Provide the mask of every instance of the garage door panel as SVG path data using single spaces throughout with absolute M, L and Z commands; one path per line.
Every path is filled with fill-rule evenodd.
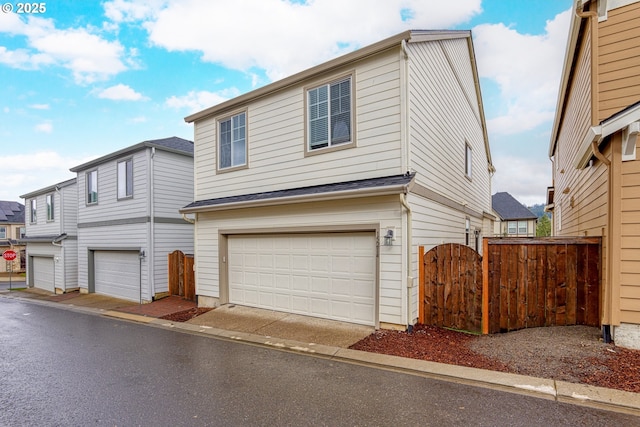
M 373 325 L 375 321 L 375 294 L 376 254 L 374 233 L 334 233 L 325 235 L 315 234 L 272 235 L 258 236 L 231 236 L 228 241 L 229 253 L 229 292 L 230 302 L 276 310 Z
M 101 294 L 129 300 L 138 301 L 140 297 L 140 268 L 138 251 L 94 251 L 94 272 L 95 292 Z
M 34 276 L 33 281 L 34 287 L 52 292 L 55 292 L 55 284 L 54 275 L 55 271 L 54 266 L 54 261 L 52 257 L 32 257 L 33 267 L 32 271 Z

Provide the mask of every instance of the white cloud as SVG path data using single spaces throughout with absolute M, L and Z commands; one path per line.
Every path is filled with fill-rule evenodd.
M 480 77 L 490 79 L 498 85 L 501 94 L 499 101 L 505 111 L 487 120 L 489 132 L 499 134 L 513 134 L 532 129 L 553 119 L 554 115 L 561 72 L 563 64 L 571 12 L 570 10 L 558 14 L 553 20 L 547 22 L 544 35 L 530 35 L 518 33 L 516 29 L 508 27 L 503 24 L 483 24 L 473 28 L 474 44 Z M 489 105 L 484 107 L 489 111 L 493 108 Z
M 49 121 L 44 121 L 44 122 L 37 124 L 35 127 L 36 132 L 43 133 L 52 133 L 53 131 L 53 124 Z
M 137 101 L 144 100 L 148 99 L 127 85 L 121 84 L 110 87 L 98 92 L 97 95 L 98 97 L 103 99 L 118 100 Z
M 253 67 L 264 70 L 271 81 L 281 78 L 362 46 L 411 28 L 447 28 L 467 21 L 481 11 L 480 0 L 462 0 L 446 3 L 426 2 L 422 0 L 399 0 L 379 2 L 373 8 L 370 0 L 316 0 L 302 4 L 279 0 L 216 2 L 201 0 L 179 0 L 137 2 L 116 0 L 104 4 L 106 15 L 117 22 L 141 22 L 148 32 L 151 43 L 171 51 L 201 51 L 203 61 L 218 63 L 228 68 L 249 72 Z M 402 10 L 412 10 L 409 15 Z
M 76 158 L 64 156 L 53 150 L 47 150 L 24 154 L 4 156 L 2 160 L 7 163 L 2 167 L 6 185 L 0 186 L 0 200 L 10 200 L 24 202 L 18 197 L 20 196 L 71 178 L 75 176 L 69 169 L 92 159 L 80 157 Z
M 504 191 L 508 192 L 519 201 L 528 206 L 545 202 L 546 192 L 546 188 L 551 182 L 551 164 L 549 160 L 544 160 L 536 161 L 529 158 L 510 156 L 500 156 L 492 158 L 497 171 L 492 180 L 492 193 Z
M 30 108 L 40 110 L 49 110 L 50 107 L 49 104 L 33 104 L 29 106 Z
M 31 70 L 46 66 L 59 65 L 71 71 L 75 81 L 80 84 L 86 84 L 106 79 L 127 69 L 125 62 L 129 62 L 124 47 L 117 41 L 110 41 L 94 33 L 87 28 L 56 29 L 53 20 L 30 16 L 23 20 L 16 14 L 0 14 L 0 32 L 4 32 L 14 36 L 25 36 L 27 40 L 26 47 L 10 50 L 5 47 L 0 47 L 0 62 L 15 68 Z
M 220 92 L 198 91 L 190 91 L 187 95 L 181 96 L 173 96 L 165 100 L 165 103 L 168 107 L 178 109 L 185 109 L 191 112 L 196 112 L 208 107 L 219 104 L 232 98 L 239 95 L 239 91 L 232 89 L 222 91 Z

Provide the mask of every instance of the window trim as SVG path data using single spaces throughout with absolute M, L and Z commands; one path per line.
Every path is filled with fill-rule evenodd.
M 98 181 L 98 170 L 96 169 L 85 172 L 85 202 L 87 206 L 91 205 L 97 205 L 99 200 Z M 90 181 L 90 176 L 95 173 L 95 189 L 96 187 L 95 196 L 95 201 L 90 200 L 90 187 L 89 189 Z
M 134 186 L 133 181 L 134 177 L 133 170 L 133 158 L 129 157 L 120 160 L 116 162 L 116 188 L 117 200 L 127 200 L 133 198 L 134 190 Z M 120 164 L 125 163 L 125 178 L 124 187 L 125 195 L 123 196 L 120 195 Z M 130 194 L 126 194 L 129 188 L 128 182 L 129 174 L 129 168 L 127 168 L 127 163 L 131 164 L 130 172 L 131 174 L 130 190 Z
M 472 179 L 473 167 L 473 151 L 471 145 L 467 142 L 465 140 L 464 166 L 464 170 L 466 178 L 470 180 Z
M 226 173 L 249 168 L 249 120 L 248 109 L 245 108 L 241 110 L 236 110 L 216 119 L 216 171 L 219 173 Z M 221 159 L 220 151 L 221 149 L 221 140 L 220 136 L 221 132 L 221 123 L 231 119 L 242 114 L 244 114 L 245 118 L 245 136 L 244 134 L 245 142 L 244 146 L 245 154 L 245 163 L 233 166 L 226 167 L 222 168 L 220 163 Z
M 356 93 L 355 70 L 316 82 L 303 88 L 304 134 L 304 155 L 307 156 L 317 155 L 341 150 L 353 148 L 357 146 L 357 130 L 355 117 L 356 103 Z M 314 149 L 310 149 L 309 103 L 308 100 L 309 91 L 324 86 L 328 86 L 348 79 L 350 82 L 350 112 L 351 132 L 349 141 Z
M 7 237 L 7 227 L 5 226 L 0 226 L 0 239 L 8 239 L 11 237 Z M 2 235 L 3 234 L 5 235 Z
M 54 193 L 50 193 L 45 196 L 45 201 L 47 212 L 47 219 L 46 217 L 47 222 L 51 222 L 55 220 L 55 202 Z
M 30 200 L 30 223 L 32 224 L 36 224 L 37 222 L 37 200 L 38 199 L 34 198 Z
M 508 220 L 507 223 L 507 235 L 517 235 L 518 233 L 518 221 L 512 220 Z M 510 232 L 510 225 L 514 225 L 514 232 Z
M 529 233 L 528 228 L 528 221 L 524 220 L 519 220 L 518 223 L 517 228 L 518 226 L 518 235 L 526 235 Z M 521 225 L 524 225 L 524 232 L 521 231 Z

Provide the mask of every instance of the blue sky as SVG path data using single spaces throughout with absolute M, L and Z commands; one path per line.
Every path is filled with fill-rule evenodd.
M 551 165 L 547 153 L 570 18 L 572 0 L 450 0 L 446 2 L 431 0 L 313 0 L 305 1 L 267 0 L 147 0 L 135 1 L 49 0 L 43 13 L 20 14 L 0 11 L 0 148 L 2 163 L 0 199 L 22 201 L 19 196 L 75 176 L 68 169 L 89 160 L 145 140 L 174 136 L 193 140 L 193 127 L 183 121 L 185 116 L 333 58 L 408 29 L 472 29 L 492 155 L 497 170 L 491 192 L 508 191 L 524 204 L 543 203 L 547 186 L 551 185 Z

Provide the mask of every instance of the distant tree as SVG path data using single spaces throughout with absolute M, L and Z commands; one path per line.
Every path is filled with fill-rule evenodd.
M 538 220 L 536 231 L 536 236 L 539 237 L 547 237 L 551 236 L 551 222 L 548 216 L 546 215 L 542 215 Z

